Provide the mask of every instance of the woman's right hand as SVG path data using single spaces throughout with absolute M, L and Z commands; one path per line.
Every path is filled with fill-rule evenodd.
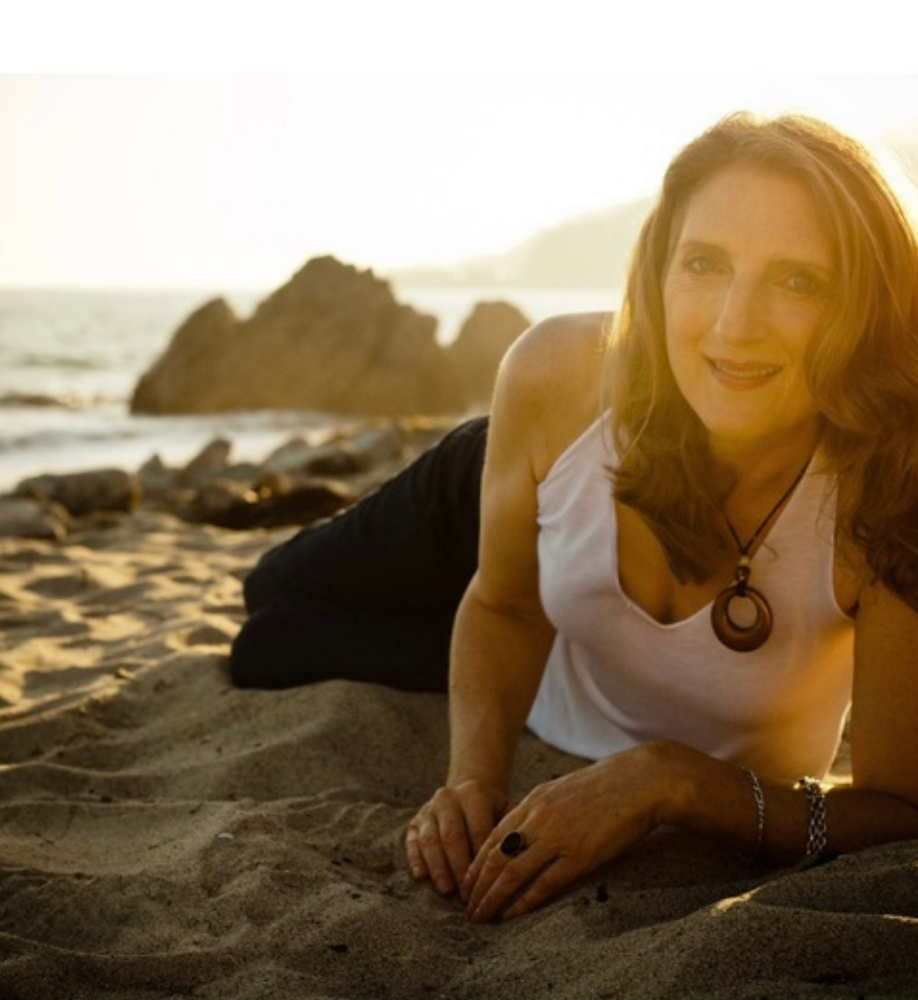
M 472 861 L 505 811 L 508 801 L 505 791 L 474 780 L 469 780 L 458 784 L 441 787 L 410 821 L 406 830 L 405 845 L 407 863 L 413 877 L 418 881 L 430 880 L 436 891 L 443 895 L 450 895 L 461 886 Z

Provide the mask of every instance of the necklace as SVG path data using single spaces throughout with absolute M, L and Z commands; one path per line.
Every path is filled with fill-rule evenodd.
M 714 632 L 721 643 L 734 651 L 743 652 L 756 650 L 766 642 L 772 630 L 773 618 L 771 607 L 763 594 L 748 583 L 751 572 L 751 562 L 750 551 L 761 534 L 801 481 L 809 464 L 809 459 L 799 471 L 791 484 L 744 545 L 741 541 L 739 535 L 726 514 L 722 513 L 739 551 L 739 557 L 734 573 L 734 582 L 719 593 L 712 606 L 711 621 Z M 730 614 L 730 605 L 736 598 L 750 603 L 755 614 L 754 620 L 749 624 L 738 623 Z

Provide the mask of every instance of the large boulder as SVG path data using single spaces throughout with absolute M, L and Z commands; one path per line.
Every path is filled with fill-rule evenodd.
M 455 384 L 468 405 L 475 408 L 487 406 L 490 401 L 497 369 L 502 358 L 511 345 L 530 324 L 528 318 L 516 307 L 504 301 L 479 302 L 463 324 L 456 338 L 447 350 Z
M 216 299 L 195 310 L 176 331 L 167 349 L 142 376 L 135 388 L 131 404 L 131 412 L 160 414 L 209 412 L 236 408 L 228 401 L 233 398 L 235 386 L 226 382 L 226 376 L 237 364 L 239 321 L 224 299 Z
M 167 350 L 139 380 L 130 405 L 134 413 L 199 413 L 251 409 L 306 409 L 340 413 L 391 416 L 421 412 L 444 413 L 462 411 L 465 401 L 451 376 L 446 354 L 436 340 L 436 320 L 398 302 L 385 281 L 327 256 L 311 260 L 284 285 L 260 304 L 250 319 L 239 321 L 223 300 L 212 301 L 191 315 L 175 334 Z

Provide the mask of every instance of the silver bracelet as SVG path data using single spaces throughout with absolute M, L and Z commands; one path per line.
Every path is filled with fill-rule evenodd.
M 825 796 L 818 780 L 808 776 L 802 776 L 794 787 L 805 792 L 808 802 L 808 833 L 804 859 L 818 858 L 826 849 L 827 843 L 827 823 L 825 803 Z
M 750 768 L 740 765 L 751 786 L 755 803 L 757 815 L 757 834 L 755 847 L 752 853 L 748 855 L 739 854 L 740 859 L 745 863 L 752 864 L 757 860 L 763 845 L 765 825 L 765 803 L 764 794 L 758 777 Z

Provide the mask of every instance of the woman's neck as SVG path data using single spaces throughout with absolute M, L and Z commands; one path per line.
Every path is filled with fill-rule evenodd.
M 784 489 L 812 457 L 819 443 L 819 426 L 815 425 L 800 428 L 795 432 L 767 442 L 760 441 L 753 444 L 746 442 L 710 441 L 710 449 L 716 493 L 727 498 L 735 494 L 754 496 Z

